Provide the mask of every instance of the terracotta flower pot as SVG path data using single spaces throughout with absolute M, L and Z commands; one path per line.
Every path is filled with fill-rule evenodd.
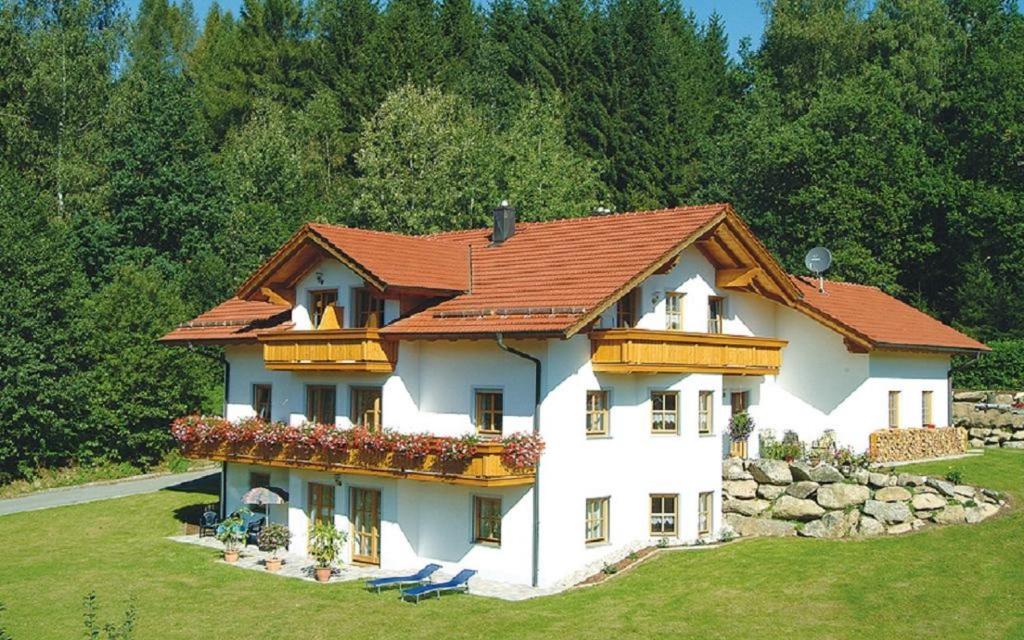
M 233 564 L 237 562 L 239 558 L 239 552 L 236 550 L 228 551 L 227 549 L 224 553 L 224 561 L 228 563 Z
M 275 572 L 279 571 L 282 567 L 283 562 L 281 558 L 272 557 L 265 560 L 266 571 Z
M 328 567 L 315 567 L 315 576 L 317 581 L 323 583 L 328 583 L 332 574 L 332 568 Z

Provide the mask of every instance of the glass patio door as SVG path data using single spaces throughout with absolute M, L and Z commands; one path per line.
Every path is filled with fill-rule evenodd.
M 380 491 L 371 489 L 351 488 L 351 517 L 353 537 L 353 562 L 380 565 Z

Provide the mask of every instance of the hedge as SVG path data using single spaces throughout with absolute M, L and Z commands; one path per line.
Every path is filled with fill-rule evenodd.
M 994 340 L 987 343 L 993 350 L 980 356 L 958 356 L 953 359 L 952 378 L 954 388 L 959 389 L 984 390 L 1024 390 L 1024 340 Z

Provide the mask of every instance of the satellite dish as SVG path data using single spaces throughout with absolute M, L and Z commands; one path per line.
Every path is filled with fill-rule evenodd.
M 819 291 L 824 293 L 824 281 L 822 275 L 831 265 L 832 261 L 832 254 L 826 247 L 818 246 L 810 250 L 805 257 L 805 266 L 819 278 Z

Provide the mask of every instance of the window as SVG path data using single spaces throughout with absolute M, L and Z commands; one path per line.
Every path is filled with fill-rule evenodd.
M 336 392 L 334 386 L 311 385 L 307 387 L 307 402 L 306 415 L 307 421 L 312 423 L 333 424 L 335 421 Z
M 650 497 L 651 501 L 650 516 L 650 533 L 654 536 L 676 536 L 677 504 L 678 494 L 652 494 Z
M 476 403 L 475 422 L 478 433 L 485 435 L 500 435 L 502 431 L 503 417 L 503 395 L 501 391 L 476 391 Z
M 249 477 L 249 487 L 250 489 L 259 487 L 268 488 L 270 487 L 270 474 L 263 472 L 250 472 Z M 266 514 L 267 510 L 265 505 L 249 505 L 250 510 L 255 513 Z
M 682 330 L 682 306 L 684 294 L 677 292 L 666 292 L 666 329 L 671 330 Z
M 586 500 L 585 529 L 585 543 L 608 542 L 608 527 L 609 497 L 593 498 Z
M 331 485 L 315 483 L 308 483 L 308 514 L 312 531 L 312 525 L 319 523 L 333 523 L 335 495 L 335 487 Z
M 891 428 L 897 428 L 900 426 L 899 422 L 899 407 L 900 391 L 889 391 L 888 396 L 888 426 Z
M 337 289 L 330 289 L 332 290 L 310 291 L 310 314 L 312 325 L 314 329 L 319 328 L 328 307 L 336 305 L 338 298 Z
M 713 528 L 713 492 L 701 492 L 698 496 L 698 535 L 707 535 L 711 533 Z
M 725 303 L 724 298 L 712 296 L 708 298 L 708 333 L 723 333 L 723 328 L 724 305 Z
M 375 295 L 372 291 L 367 288 L 360 288 L 355 290 L 354 309 L 355 313 L 354 322 L 356 327 L 378 327 L 383 324 L 384 306 L 384 299 Z
M 379 431 L 382 426 L 382 390 L 379 386 L 370 388 L 356 388 L 352 389 L 351 418 L 353 424 L 365 426 L 372 431 Z
M 678 421 L 678 392 L 655 391 L 651 393 L 652 407 L 651 427 L 652 433 L 676 433 Z
M 747 411 L 749 404 L 749 392 L 745 391 L 733 392 L 730 395 L 730 403 L 732 416 Z
M 586 436 L 603 436 L 608 435 L 609 429 L 608 391 L 604 390 L 598 390 L 594 391 L 587 391 L 586 426 Z
M 699 396 L 698 435 L 708 435 L 713 433 L 713 391 L 700 391 Z
M 478 542 L 500 544 L 501 538 L 501 499 L 475 496 L 474 501 L 474 539 Z
M 617 301 L 616 310 L 616 328 L 630 328 L 634 326 L 638 318 L 639 289 L 633 289 Z
M 933 410 L 932 411 L 933 403 L 933 391 L 927 390 L 922 392 L 922 426 L 929 425 L 934 425 Z
M 271 385 L 263 384 L 254 384 L 252 390 L 253 399 L 252 406 L 257 417 L 262 420 L 269 422 L 271 419 Z

